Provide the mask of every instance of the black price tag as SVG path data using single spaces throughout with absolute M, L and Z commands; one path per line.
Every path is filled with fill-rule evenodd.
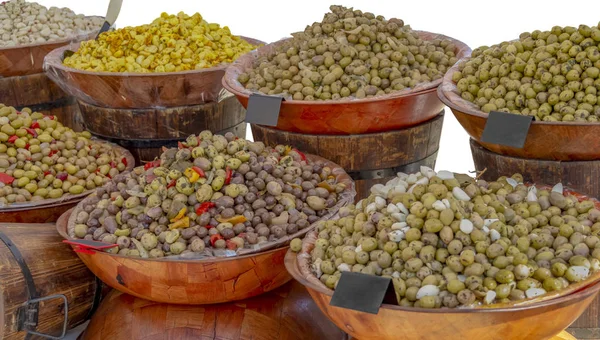
M 284 99 L 282 97 L 251 94 L 249 98 L 246 116 L 247 123 L 270 126 L 277 126 L 281 104 Z
M 482 142 L 518 148 L 523 148 L 533 117 L 509 113 L 493 111 L 489 113 L 488 118 L 481 137 Z
M 340 278 L 329 305 L 360 311 L 373 314 L 377 314 L 386 294 L 386 292 L 391 283 L 391 279 L 377 276 L 344 271 Z

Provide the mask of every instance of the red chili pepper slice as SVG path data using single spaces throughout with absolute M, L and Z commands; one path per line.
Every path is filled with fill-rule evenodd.
M 35 129 L 31 128 L 25 128 L 25 130 L 35 138 L 38 136 L 37 131 L 36 133 Z
M 126 157 L 123 157 L 121 161 L 127 168 L 128 163 Z
M 230 183 L 233 173 L 233 172 L 228 166 L 226 169 L 226 172 L 225 185 L 228 185 Z
M 0 173 L 0 182 L 1 182 L 8 185 L 12 184 L 12 183 L 15 179 L 15 178 L 4 173 Z
M 50 119 L 50 120 L 54 120 L 56 118 L 52 115 L 46 115 L 43 117 Z
M 22 112 L 17 110 L 16 112 L 17 114 L 21 114 Z
M 144 170 L 147 170 L 156 167 L 160 166 L 160 160 L 156 160 L 149 162 L 144 165 Z
M 14 143 L 18 138 L 18 136 L 14 135 L 10 137 L 9 136 L 8 143 Z
M 56 175 L 56 178 L 62 181 L 66 180 L 68 178 L 68 174 L 63 172 L 64 173 L 60 173 Z
M 294 149 L 294 151 L 296 151 L 300 156 L 302 161 L 306 161 L 307 159 L 305 154 L 301 152 L 297 149 Z
M 188 148 L 186 147 L 188 146 L 184 143 L 178 141 L 178 149 Z
M 110 168 L 116 168 L 116 162 L 112 161 L 108 164 L 112 167 Z
M 38 121 L 34 121 L 34 123 L 33 121 L 30 127 L 33 129 L 40 128 L 39 122 Z
M 201 177 L 204 178 L 206 177 L 205 172 L 200 168 L 196 166 L 193 166 L 192 169 L 195 172 Z
M 44 176 L 50 175 L 52 173 L 49 171 L 45 171 L 44 174 Z
M 176 180 L 173 180 L 168 184 L 167 189 L 175 186 L 176 184 Z
M 196 210 L 196 214 L 199 215 L 200 215 L 206 212 L 212 208 L 216 206 L 217 205 L 213 202 L 205 202 L 201 204 L 200 205 Z M 208 229 L 208 226 L 207 227 Z
M 57 152 L 58 154 L 58 150 L 51 150 L 49 154 L 49 158 L 50 157 L 56 154 Z
M 236 250 L 238 248 L 237 244 L 229 240 L 226 240 L 226 248 L 230 250 Z
M 213 234 L 215 235 L 211 235 L 210 239 L 210 243 L 213 247 L 218 239 L 219 240 L 223 239 L 223 236 L 219 234 Z
M 30 145 L 31 144 L 27 143 L 26 142 L 25 149 L 29 150 Z

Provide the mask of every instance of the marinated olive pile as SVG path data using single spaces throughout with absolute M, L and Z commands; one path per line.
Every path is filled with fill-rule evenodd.
M 255 61 L 252 69 L 239 75 L 238 81 L 248 89 L 266 94 L 283 94 L 290 99 L 299 100 L 333 100 L 350 97 L 359 98 L 378 96 L 409 88 L 414 88 L 418 84 L 432 81 L 441 78 L 449 67 L 456 63 L 455 46 L 450 41 L 438 39 L 424 40 L 400 19 L 387 20 L 382 16 L 338 6 L 330 6 L 331 12 L 325 14 L 323 21 L 307 26 L 303 32 L 294 33 L 291 40 L 275 48 L 274 52 Z
M 592 27 L 580 24 L 579 28 L 554 26 L 550 31 L 536 31 L 521 34 L 518 40 L 499 44 L 490 47 L 484 46 L 475 49 L 470 60 L 458 63 L 459 71 L 454 73 L 452 77 L 463 99 L 472 102 L 484 112 L 499 111 L 531 116 L 540 121 L 587 122 L 597 122 L 600 118 L 600 39 L 600 25 Z
M 391 277 L 399 305 L 429 308 L 472 306 L 520 300 L 565 288 L 571 283 L 581 281 L 600 268 L 600 212 L 591 200 L 578 201 L 577 197 L 562 194 L 562 184 L 549 191 L 523 185 L 519 174 L 489 182 L 446 171 L 435 172 L 423 167 L 420 173 L 408 175 L 403 174 L 384 185 L 375 185 L 371 190 L 371 195 L 354 206 L 341 208 L 339 219 L 318 223 L 318 238 L 312 251 L 312 269 L 324 284 L 334 289 L 343 271 L 349 271 Z M 293 250 L 298 251 L 300 247 L 296 242 Z
M 344 190 L 344 183 L 338 183 L 330 168 L 319 162 L 309 162 L 301 152 L 280 145 L 275 148 L 265 147 L 263 143 L 239 139 L 232 134 L 214 135 L 209 131 L 204 131 L 198 136 L 192 135 L 178 148 L 166 149 L 159 159 L 136 169 L 127 175 L 118 175 L 110 185 L 97 189 L 96 195 L 83 201 L 83 210 L 76 215 L 73 237 L 100 241 L 119 245 L 109 250 L 123 255 L 153 258 L 190 253 L 202 253 L 210 256 L 251 247 L 277 240 L 306 228 L 323 216 L 338 202 L 338 194 Z
M 253 50 L 254 46 L 238 36 L 232 35 L 228 27 L 206 22 L 199 13 L 189 16 L 181 12 L 176 15 L 170 15 L 163 13 L 150 24 L 134 27 L 127 27 L 102 33 L 98 39 L 82 42 L 79 49 L 71 56 L 64 59 L 63 63 L 67 66 L 88 71 L 129 72 L 145 73 L 152 72 L 170 72 L 209 68 L 234 61 L 241 55 Z
M 57 8 L 55 7 L 47 8 L 35 2 L 29 2 L 22 0 L 11 0 L 0 3 L 0 47 L 5 47 L 48 42 L 65 39 L 87 33 L 99 30 L 103 23 L 103 19 L 99 17 L 86 17 L 80 14 L 76 14 L 68 8 Z
M 89 132 L 76 133 L 56 120 L 56 116 L 48 116 L 38 112 L 32 112 L 28 107 L 19 112 L 15 108 L 0 104 L 0 205 L 59 198 L 66 194 L 79 194 L 103 185 L 112 178 L 127 168 L 127 160 L 120 150 L 113 149 L 109 144 L 93 141 Z

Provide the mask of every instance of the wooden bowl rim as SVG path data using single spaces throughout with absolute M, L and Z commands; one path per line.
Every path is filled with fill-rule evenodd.
M 507 303 L 499 303 L 487 306 L 479 306 L 471 308 L 455 308 L 433 309 L 414 307 L 403 307 L 398 305 L 386 304 L 382 304 L 382 308 L 407 312 L 434 313 L 442 314 L 447 313 L 470 313 L 493 312 L 506 312 L 533 309 L 545 306 L 552 305 L 571 299 L 577 299 L 600 291 L 600 271 L 597 271 L 586 279 L 580 282 L 572 284 L 565 288 L 558 291 L 550 292 L 540 296 L 518 301 Z M 290 249 L 286 255 L 284 262 L 287 270 L 295 279 L 307 287 L 320 293 L 329 296 L 333 296 L 334 291 L 325 286 L 309 269 L 301 268 L 299 261 L 303 263 L 302 268 L 309 260 L 310 256 L 309 252 L 314 248 L 318 233 L 316 230 L 310 230 L 302 241 L 302 250 L 296 254 Z M 577 192 L 569 188 L 564 187 L 563 193 L 576 196 L 580 201 L 586 199 L 593 200 L 596 209 L 600 208 L 600 201 Z M 546 185 L 535 185 L 537 189 L 548 190 L 552 188 Z M 525 183 L 529 186 L 533 184 Z M 297 260 L 301 257 L 302 261 Z
M 346 98 L 338 100 L 316 101 L 310 101 L 287 99 L 282 102 L 282 105 L 299 105 L 303 106 L 322 105 L 353 104 L 363 104 L 403 98 L 411 96 L 416 96 L 435 91 L 438 86 L 442 83 L 442 78 L 430 82 L 418 84 L 414 89 L 407 89 L 371 98 L 358 99 L 354 98 Z M 250 94 L 256 94 L 256 92 L 250 91 L 244 88 L 237 80 L 236 74 L 236 69 L 241 62 L 255 57 L 260 53 L 293 39 L 293 37 L 282 39 L 273 43 L 260 47 L 240 57 L 235 61 L 229 65 L 222 80 L 223 87 L 238 97 L 249 98 Z M 468 45 L 456 39 L 440 34 L 426 31 L 414 30 L 422 38 L 426 40 L 432 40 L 438 38 L 449 40 L 456 45 L 455 52 L 459 60 L 464 57 L 471 54 L 472 50 Z
M 0 207 L 0 213 L 11 212 L 26 211 L 36 209 L 63 205 L 76 202 L 84 198 L 94 192 L 95 188 L 91 190 L 86 190 L 80 194 L 74 195 L 68 193 L 59 198 L 53 199 L 46 199 L 34 202 L 25 202 L 21 204 L 9 204 L 4 207 Z M 108 144 L 113 148 L 121 151 L 126 159 L 127 163 L 127 168 L 121 173 L 126 173 L 132 170 L 135 165 L 135 160 L 132 154 L 126 149 L 116 144 L 96 138 L 92 138 L 93 141 L 103 144 Z
M 472 103 L 461 98 L 457 91 L 457 85 L 452 80 L 453 73 L 458 70 L 459 63 L 463 61 L 467 61 L 472 57 L 468 56 L 461 59 L 449 69 L 442 79 L 442 82 L 437 89 L 438 97 L 446 106 L 450 107 L 453 111 L 457 111 L 466 115 L 478 117 L 488 120 L 487 119 L 489 115 L 479 109 Z M 533 120 L 532 125 L 548 126 L 575 127 L 585 126 L 586 127 L 593 127 L 600 126 L 600 122 L 550 122 Z
M 47 41 L 43 43 L 34 43 L 12 46 L 0 47 L 0 53 L 7 52 L 5 51 L 12 50 L 29 49 L 38 48 L 43 46 L 54 45 L 62 45 L 84 40 L 94 39 L 100 30 L 100 26 L 99 28 L 94 30 L 88 31 L 81 31 L 79 34 L 67 37 L 59 40 Z M 85 16 L 85 18 L 96 18 L 105 19 L 104 16 L 94 16 Z
M 221 71 L 225 70 L 230 65 L 225 63 L 221 65 L 198 70 L 191 70 L 172 72 L 151 72 L 147 73 L 125 72 L 114 72 L 98 71 L 100 72 L 82 70 L 70 67 L 63 64 L 63 54 L 66 49 L 79 49 L 81 42 L 77 42 L 70 45 L 60 47 L 51 51 L 44 59 L 44 70 L 48 72 L 52 68 L 58 69 L 66 73 L 80 74 L 85 75 L 107 77 L 123 78 L 127 77 L 131 78 L 136 77 L 160 77 L 167 76 L 190 75 L 192 76 Z M 265 43 L 256 39 L 243 36 L 238 36 L 241 38 L 254 45 L 264 45 Z
M 135 258 L 117 254 L 103 252 L 99 252 L 107 255 L 136 260 L 142 259 L 144 260 L 160 262 L 166 261 L 171 262 L 197 262 L 201 261 L 210 262 L 214 262 L 214 259 L 238 259 L 244 256 L 252 256 L 266 253 L 271 250 L 275 251 L 287 247 L 289 242 L 294 238 L 301 237 L 315 228 L 319 222 L 336 216 L 341 208 L 353 203 L 356 193 L 354 181 L 351 178 L 341 167 L 333 162 L 312 154 L 304 154 L 312 162 L 320 161 L 330 168 L 338 181 L 346 185 L 346 189 L 338 195 L 338 200 L 335 206 L 330 208 L 330 212 L 325 215 L 304 229 L 300 230 L 294 234 L 286 236 L 274 241 L 268 242 L 259 248 L 243 248 L 241 252 L 237 255 L 231 256 L 214 256 L 198 259 L 189 259 L 176 257 L 150 258 Z M 61 236 L 67 240 L 76 240 L 69 235 L 69 227 L 75 224 L 76 213 L 82 210 L 82 206 L 86 200 L 95 195 L 95 191 L 85 199 L 79 202 L 76 207 L 71 209 L 60 216 L 57 222 L 57 229 Z

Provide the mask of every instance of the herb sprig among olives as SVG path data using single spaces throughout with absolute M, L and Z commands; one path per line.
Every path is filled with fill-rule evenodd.
M 303 230 L 327 214 L 344 196 L 345 184 L 338 181 L 332 169 L 320 161 L 310 161 L 300 151 L 281 145 L 274 148 L 267 147 L 261 142 L 252 142 L 238 138 L 229 133 L 224 136 L 204 131 L 198 136 L 192 135 L 177 148 L 165 149 L 159 159 L 137 168 L 127 175 L 118 176 L 107 186 L 97 189 L 96 194 L 83 201 L 81 210 L 76 214 L 74 227 L 70 232 L 71 237 L 95 240 L 119 245 L 109 251 L 129 256 L 148 258 L 181 255 L 220 256 L 246 248 L 255 249 Z
M 331 12 L 325 14 L 324 19 L 306 27 L 305 31 L 292 34 L 293 38 L 275 47 L 273 52 L 267 56 L 258 58 L 254 63 L 253 68 L 239 75 L 238 81 L 248 89 L 271 95 L 281 94 L 294 100 L 335 100 L 345 98 L 368 98 L 415 87 L 417 84 L 430 82 L 441 78 L 449 67 L 456 63 L 455 46 L 452 42 L 442 39 L 424 40 L 400 19 L 389 19 L 369 13 L 340 6 L 330 6 Z
M 564 192 L 560 184 L 550 191 L 524 185 L 522 176 L 518 174 L 489 182 L 446 171 L 437 172 L 422 166 L 421 172 L 409 175 L 401 173 L 385 185 L 378 184 L 372 187 L 370 196 L 354 206 L 344 207 L 339 211 L 340 219 L 318 222 L 318 237 L 310 254 L 312 272 L 329 288 L 335 289 L 342 272 L 349 271 L 392 278 L 399 305 L 429 308 L 471 307 L 480 304 L 490 304 L 521 300 L 565 288 L 569 285 L 583 280 L 600 269 L 600 213 L 592 200 L 581 200 Z

